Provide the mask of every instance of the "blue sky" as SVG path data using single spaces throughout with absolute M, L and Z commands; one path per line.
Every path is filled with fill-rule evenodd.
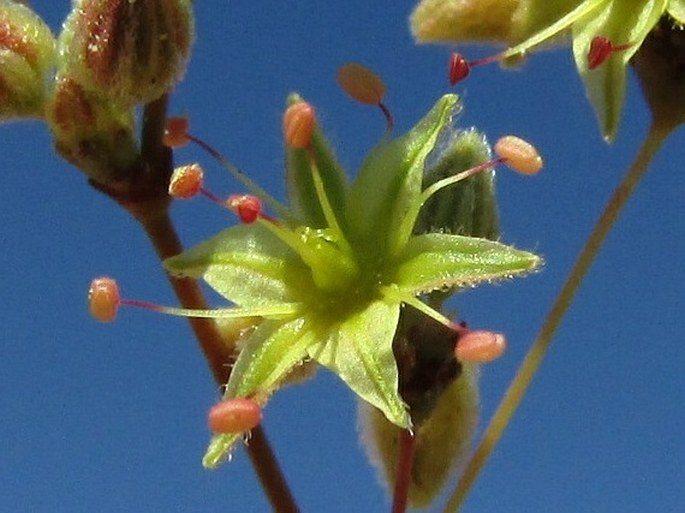
M 268 511 L 243 449 L 219 471 L 207 472 L 199 465 L 208 437 L 206 414 L 217 392 L 185 320 L 125 309 L 115 324 L 100 325 L 87 315 L 86 292 L 91 278 L 104 274 L 116 276 L 126 296 L 175 304 L 154 253 L 134 221 L 107 198 L 93 191 L 79 172 L 53 154 L 46 128 L 40 123 L 14 123 L 0 127 L 2 254 L 3 341 L 0 351 L 0 445 L 0 512 L 117 512 Z M 465 506 L 465 512 L 680 512 L 685 505 L 685 414 L 683 265 L 683 130 L 678 131 L 661 152 L 590 273 L 528 395 Z M 412 2 L 327 2 L 251 3 L 208 0 L 197 3 L 197 40 L 189 69 L 172 100 L 172 112 L 190 115 L 193 129 L 276 195 L 283 194 L 283 169 L 280 118 L 286 94 L 295 89 L 317 106 L 319 119 L 348 170 L 354 170 L 383 133 L 384 121 L 378 112 L 352 102 L 335 85 L 335 71 L 344 61 L 357 60 L 379 71 L 388 85 L 387 103 L 395 115 L 398 134 L 412 126 L 449 87 L 446 78 L 447 46 L 415 47 L 406 26 Z M 635 153 L 650 120 L 635 80 L 630 79 L 627 103 L 617 140 L 611 147 L 602 142 L 567 49 L 535 55 L 518 71 L 504 71 L 495 66 L 477 69 L 458 90 L 466 108 L 458 124 L 478 127 L 492 139 L 513 132 L 534 142 L 546 159 L 545 171 L 529 179 L 501 170 L 497 177 L 504 242 L 539 252 L 547 259 L 544 271 L 528 278 L 481 288 L 460 295 L 450 305 L 473 326 L 507 333 L 509 353 L 481 370 L 483 422 L 490 416 L 535 335 L 557 291 L 603 205 Z M 278 393 L 265 411 L 265 427 L 303 511 L 378 512 L 389 510 L 389 502 L 357 440 L 355 399 L 337 379 L 322 370 L 313 381 Z M 235 220 L 209 203 L 199 201 L 173 205 L 173 216 L 187 246 L 205 239 Z M 207 157 L 194 149 L 182 149 L 176 162 L 201 161 L 209 173 L 208 185 L 221 194 L 241 190 Z M 56 30 L 69 9 L 67 0 L 32 3 Z M 483 56 L 488 50 L 471 47 L 469 53 Z M 429 511 L 441 511 L 442 501 Z

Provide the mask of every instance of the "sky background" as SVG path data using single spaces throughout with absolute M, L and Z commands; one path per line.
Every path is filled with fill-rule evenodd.
M 233 462 L 209 473 L 199 463 L 209 437 L 205 416 L 218 393 L 185 320 L 125 309 L 114 324 L 102 325 L 87 316 L 86 295 L 91 278 L 105 274 L 117 277 L 125 296 L 176 304 L 150 245 L 133 220 L 106 197 L 91 190 L 81 173 L 55 155 L 44 124 L 23 122 L 0 126 L 0 166 L 4 182 L 0 189 L 2 329 L 0 352 L 0 512 L 158 512 L 269 511 L 243 449 L 238 449 Z M 684 307 L 683 130 L 678 131 L 662 151 L 592 269 L 527 396 L 465 505 L 464 512 L 681 512 L 685 508 Z M 172 101 L 172 113 L 190 115 L 193 132 L 206 139 L 274 194 L 283 195 L 281 115 L 286 95 L 295 89 L 316 105 L 319 119 L 348 170 L 354 170 L 384 131 L 381 113 L 353 102 L 336 86 L 335 73 L 340 64 L 354 59 L 378 70 L 388 85 L 387 103 L 395 115 L 398 135 L 413 125 L 449 87 L 445 75 L 450 47 L 413 45 L 406 20 L 414 2 L 324 1 L 256 2 L 197 1 L 197 39 L 191 64 Z M 459 126 L 477 126 L 492 139 L 512 132 L 535 142 L 547 164 L 541 175 L 529 179 L 501 170 L 497 175 L 503 241 L 544 255 L 546 268 L 535 276 L 466 292 L 450 304 L 471 326 L 506 332 L 510 347 L 505 357 L 481 370 L 483 422 L 489 418 L 527 350 L 594 221 L 636 151 L 650 119 L 632 76 L 617 142 L 610 146 L 602 141 L 567 48 L 532 56 L 519 72 L 480 67 L 458 90 L 466 105 Z M 335 377 L 322 370 L 312 382 L 280 391 L 266 408 L 264 424 L 303 512 L 385 512 L 391 503 L 357 441 L 355 398 Z M 183 240 L 190 246 L 214 234 L 235 220 L 206 201 L 173 205 L 173 215 Z M 221 195 L 241 190 L 211 159 L 192 148 L 178 152 L 177 163 L 200 160 L 208 171 L 208 186 Z M 56 31 L 70 8 L 67 0 L 32 2 Z M 470 47 L 469 55 L 486 55 L 489 49 Z M 442 511 L 443 499 L 429 511 Z

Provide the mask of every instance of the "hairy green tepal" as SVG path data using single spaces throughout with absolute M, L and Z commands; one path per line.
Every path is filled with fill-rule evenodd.
M 428 293 L 504 279 L 530 272 L 542 264 L 538 256 L 483 238 L 468 237 L 437 228 L 432 233 L 426 220 L 417 231 L 422 205 L 433 198 L 424 193 L 427 164 L 432 160 L 445 133 L 453 132 L 452 121 L 461 104 L 455 95 L 445 95 L 413 129 L 397 139 L 386 137 L 369 153 L 354 182 L 349 181 L 320 131 L 315 132 L 311 151 L 288 148 L 286 158 L 290 207 L 276 205 L 281 220 L 260 219 L 256 224 L 234 226 L 185 253 L 165 261 L 166 268 L 175 275 L 201 278 L 237 307 L 225 316 L 259 317 L 253 328 L 244 333 L 241 349 L 226 388 L 225 398 L 250 397 L 262 404 L 301 363 L 313 360 L 338 375 L 359 397 L 381 411 L 390 422 L 402 428 L 412 427 L 411 415 L 398 390 L 398 367 L 393 351 L 393 341 L 402 309 L 406 304 L 448 326 L 451 322 L 421 299 Z M 208 467 L 217 466 L 243 434 L 221 435 L 213 437 L 203 463 Z M 463 143 L 465 153 L 473 155 L 474 149 Z M 474 144 L 483 144 L 482 138 L 470 136 Z M 463 187 L 468 180 L 444 189 Z M 294 94 L 288 102 L 302 101 Z

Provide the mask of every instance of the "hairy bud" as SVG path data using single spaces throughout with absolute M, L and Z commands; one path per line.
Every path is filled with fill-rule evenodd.
M 10 0 L 0 0 L 0 120 L 21 117 L 42 117 L 47 76 L 55 61 L 55 40 L 49 28 L 29 7 Z
M 194 25 L 191 0 L 79 0 L 65 22 L 59 45 L 64 67 L 63 72 L 86 89 L 97 91 L 127 106 L 150 102 L 171 89 L 184 73 L 190 52 L 194 31 Z
M 476 369 L 466 366 L 462 373 L 443 393 L 428 418 L 415 428 L 415 448 L 409 482 L 408 501 L 411 506 L 419 508 L 428 506 L 439 492 L 449 477 L 465 461 L 477 424 L 479 413 Z M 399 459 L 399 441 L 402 434 L 402 429 L 392 424 L 376 409 L 360 401 L 359 406 L 359 420 L 361 437 L 370 460 L 377 466 L 380 473 L 391 489 L 395 483 Z
M 106 184 L 123 178 L 137 162 L 138 152 L 134 132 L 133 109 L 120 107 L 95 93 L 84 90 L 81 86 L 68 78 L 58 77 L 47 103 L 46 118 L 54 136 L 56 149 L 63 158 L 83 170 L 88 177 L 99 183 Z

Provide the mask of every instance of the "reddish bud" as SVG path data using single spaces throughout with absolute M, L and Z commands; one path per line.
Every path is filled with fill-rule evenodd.
M 258 197 L 251 195 L 232 195 L 228 198 L 227 203 L 228 207 L 236 213 L 241 221 L 246 224 L 250 224 L 256 221 L 261 216 L 263 208 L 260 200 Z
M 110 322 L 115 319 L 120 303 L 120 297 L 117 284 L 114 279 L 107 277 L 101 277 L 93 280 L 91 283 L 88 296 L 89 308 L 91 315 L 96 319 L 102 322 Z
M 188 135 L 189 121 L 187 117 L 171 117 L 167 119 L 163 140 L 164 145 L 171 148 L 175 148 L 183 146 L 189 143 L 190 139 Z
M 170 196 L 181 199 L 188 199 L 194 197 L 202 188 L 204 175 L 203 170 L 198 163 L 182 166 L 175 169 L 171 177 L 168 191 Z
M 543 165 L 543 160 L 533 145 L 522 139 L 511 135 L 500 138 L 494 146 L 494 150 L 497 155 L 503 159 L 505 164 L 512 169 L 524 175 L 532 175 L 538 173 Z
M 262 409 L 256 401 L 246 398 L 235 398 L 233 399 L 225 400 L 213 406 L 210 410 L 208 418 L 208 424 L 211 431 L 217 433 L 240 433 L 248 431 L 259 425 L 262 419 Z
M 467 60 L 460 54 L 456 53 L 452 53 L 449 64 L 449 83 L 453 86 L 467 77 L 470 73 L 471 66 Z
M 374 72 L 368 68 L 358 63 L 347 63 L 340 68 L 337 76 L 337 80 L 341 88 L 354 99 L 364 104 L 377 105 L 382 101 L 386 91 L 386 87 L 382 79 Z
M 283 126 L 284 138 L 287 145 L 293 148 L 301 149 L 306 148 L 310 145 L 316 122 L 314 109 L 308 102 L 298 102 L 289 106 L 286 110 L 283 117 Z
M 0 4 L 0 120 L 25 117 L 43 117 L 45 86 L 51 78 L 56 57 L 54 37 L 45 23 L 27 6 L 15 1 L 3 0 Z
M 72 78 L 86 89 L 95 91 L 125 106 L 130 106 L 155 100 L 168 91 L 179 81 L 185 70 L 194 34 L 193 4 L 191 0 L 78 0 L 64 23 L 59 40 L 62 62 L 61 73 Z
M 61 75 L 56 78 L 46 104 L 46 118 L 55 140 L 55 146 L 61 156 L 85 172 L 88 177 L 101 184 L 107 184 L 124 179 L 132 170 L 136 170 L 139 156 L 134 130 L 135 126 L 133 108 L 124 108 L 92 91 L 88 91 L 72 80 Z
M 487 331 L 469 331 L 459 338 L 455 348 L 455 355 L 458 360 L 463 362 L 486 363 L 494 360 L 502 356 L 506 348 L 506 340 L 504 335 Z

